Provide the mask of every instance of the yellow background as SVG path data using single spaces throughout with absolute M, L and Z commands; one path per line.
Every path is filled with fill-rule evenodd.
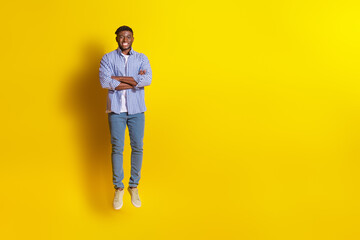
M 4 1 L 1 8 L 1 171 L 1 239 L 265 239 L 345 239 L 360 239 L 359 221 L 360 213 L 359 201 L 360 85 L 359 81 L 360 33 L 360 4 L 354 0 L 213 1 L 80 1 L 21 1 Z M 128 25 L 134 29 L 134 50 L 145 53 L 150 60 L 153 72 L 153 83 L 145 89 L 147 106 L 142 177 L 139 188 L 143 206 L 138 209 L 131 205 L 128 193 L 124 195 L 124 206 L 119 212 L 112 209 L 113 188 L 111 171 L 109 131 L 105 112 L 106 90 L 101 89 L 98 78 L 99 63 L 102 55 L 117 48 L 114 31 L 121 25 Z M 124 153 L 125 187 L 129 181 L 130 151 L 128 136 Z

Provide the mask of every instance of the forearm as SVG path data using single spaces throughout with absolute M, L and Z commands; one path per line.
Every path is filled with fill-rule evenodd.
M 119 90 L 132 89 L 133 87 L 133 86 L 126 83 L 121 82 L 115 89 L 115 90 Z
M 120 81 L 122 83 L 126 83 L 132 86 L 136 86 L 137 84 L 137 83 L 134 79 L 133 77 L 116 76 L 115 76 L 110 77 L 115 80 Z

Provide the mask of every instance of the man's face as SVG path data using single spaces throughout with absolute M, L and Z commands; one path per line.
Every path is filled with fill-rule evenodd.
M 119 46 L 119 47 L 122 51 L 130 49 L 134 40 L 132 33 L 129 31 L 122 31 L 117 34 L 116 40 Z

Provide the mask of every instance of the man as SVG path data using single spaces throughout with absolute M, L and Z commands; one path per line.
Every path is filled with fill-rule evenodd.
M 104 55 L 100 64 L 99 75 L 102 88 L 108 89 L 107 106 L 108 119 L 111 136 L 112 149 L 111 160 L 112 158 L 113 181 L 115 189 L 115 194 L 113 204 L 114 209 L 120 209 L 123 204 L 124 185 L 122 181 L 124 177 L 123 164 L 123 155 L 125 131 L 127 124 L 129 132 L 131 147 L 131 175 L 128 190 L 131 196 L 132 204 L 136 207 L 141 207 L 141 202 L 139 196 L 137 187 L 139 183 L 143 156 L 143 146 L 144 128 L 145 122 L 144 113 L 146 109 L 144 98 L 144 87 L 151 84 L 152 76 L 152 72 L 148 58 L 144 54 L 136 52 L 132 49 L 132 44 L 134 40 L 133 31 L 129 26 L 121 26 L 115 32 L 118 45 L 117 49 Z

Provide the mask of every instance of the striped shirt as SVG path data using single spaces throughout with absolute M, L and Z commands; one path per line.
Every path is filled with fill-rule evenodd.
M 126 90 L 126 102 L 128 114 L 134 114 L 144 112 L 146 111 L 144 96 L 144 86 L 150 85 L 152 80 L 152 72 L 148 58 L 144 54 L 136 52 L 132 49 L 130 50 L 127 64 L 125 64 L 125 59 L 121 52 L 120 48 L 104 55 L 100 63 L 99 73 L 100 83 L 103 88 L 108 89 L 107 105 L 106 112 L 120 113 L 122 92 Z M 111 76 L 128 76 L 133 77 L 137 84 L 134 88 L 123 90 L 114 90 L 120 83 L 120 82 L 111 78 Z M 146 70 L 145 75 L 139 75 L 140 70 Z

